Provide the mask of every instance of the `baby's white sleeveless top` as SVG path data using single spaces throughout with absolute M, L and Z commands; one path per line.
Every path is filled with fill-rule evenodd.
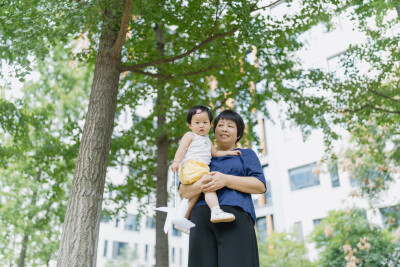
M 186 162 L 186 161 L 190 159 L 199 161 L 209 165 L 209 164 L 211 160 L 211 141 L 208 135 L 204 136 L 199 135 L 192 132 L 190 132 L 194 135 L 194 139 L 189 146 L 184 157 L 182 161 L 182 167 Z

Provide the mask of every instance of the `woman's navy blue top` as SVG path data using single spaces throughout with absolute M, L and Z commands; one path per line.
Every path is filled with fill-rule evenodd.
M 252 177 L 256 178 L 265 184 L 266 182 L 261 164 L 257 156 L 253 150 L 249 149 L 239 149 L 243 155 L 235 156 L 213 157 L 209 166 L 211 171 L 217 171 L 225 174 L 237 176 Z M 236 206 L 241 208 L 245 211 L 249 213 L 255 222 L 256 220 L 255 212 L 251 194 L 224 187 L 216 191 L 220 205 Z M 204 199 L 204 194 L 202 194 L 195 206 L 207 205 Z

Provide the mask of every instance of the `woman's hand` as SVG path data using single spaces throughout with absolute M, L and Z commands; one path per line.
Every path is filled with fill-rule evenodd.
M 202 184 L 201 188 L 203 192 L 214 192 L 226 186 L 226 175 L 222 173 L 217 171 L 213 171 L 203 176 L 202 180 L 203 186 Z

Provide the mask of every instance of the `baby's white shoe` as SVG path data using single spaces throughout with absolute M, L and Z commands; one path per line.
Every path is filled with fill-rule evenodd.
M 180 228 L 179 226 L 175 225 L 174 224 L 175 229 L 180 231 L 181 232 L 186 233 L 184 234 L 190 235 L 190 229 L 186 228 Z
M 190 228 L 194 227 L 196 225 L 189 220 L 183 217 L 177 217 L 173 219 L 172 222 L 174 225 L 175 229 L 179 230 L 180 231 L 189 235 L 190 233 Z
M 213 207 L 211 210 L 211 217 L 210 221 L 213 223 L 226 222 L 230 222 L 235 220 L 235 218 L 234 214 L 226 212 L 225 212 L 221 209 L 218 207 Z

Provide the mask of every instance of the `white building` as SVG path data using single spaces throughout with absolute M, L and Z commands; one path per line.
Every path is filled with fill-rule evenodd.
M 257 216 L 257 228 L 261 233 L 265 233 L 262 238 L 272 231 L 287 231 L 294 230 L 300 241 L 309 234 L 322 218 L 326 217 L 329 211 L 353 207 L 365 209 L 368 221 L 375 224 L 384 225 L 384 218 L 379 209 L 371 210 L 366 200 L 351 196 L 357 191 L 357 185 L 349 178 L 349 174 L 341 170 L 340 166 L 333 165 L 329 167 L 325 164 L 316 168 L 324 153 L 323 134 L 319 131 L 314 131 L 307 140 L 303 142 L 303 136 L 298 128 L 289 126 L 290 122 L 284 120 L 278 112 L 283 108 L 274 103 L 267 103 L 273 122 L 263 119 L 259 120 L 260 144 L 263 152 L 259 156 L 263 165 L 269 192 L 265 195 L 254 196 Z M 335 28 L 328 32 L 322 23 L 303 35 L 308 44 L 307 48 L 297 54 L 304 60 L 304 66 L 324 68 L 333 71 L 337 71 L 339 75 L 344 75 L 338 67 L 339 55 L 346 51 L 349 45 L 364 41 L 366 36 L 354 31 L 350 21 L 344 17 L 340 16 L 333 19 Z M 398 205 L 400 201 L 400 184 L 398 183 L 391 187 L 389 191 L 384 194 L 380 203 L 376 203 L 378 207 L 383 208 Z M 287 12 L 288 8 L 284 1 L 272 7 L 270 11 L 272 16 L 281 16 Z M 343 149 L 348 142 L 344 140 L 335 144 L 336 150 Z M 393 34 L 398 33 L 400 29 L 399 26 L 393 29 Z M 314 172 L 313 168 L 323 170 L 319 174 Z M 311 251 L 311 258 L 315 257 L 315 251 Z
M 155 211 L 153 206 L 149 205 L 147 213 L 140 217 L 136 203 L 130 203 L 127 207 L 127 218 L 116 218 L 110 221 L 107 217 L 103 217 L 100 227 L 99 239 L 97 255 L 97 266 L 101 267 L 110 266 L 116 267 L 122 265 L 122 263 L 128 263 L 133 267 L 146 267 L 155 265 L 155 237 Z M 171 227 L 168 234 L 169 250 L 169 266 L 174 267 L 187 266 L 188 242 L 188 236 Z M 122 180 L 125 174 L 123 169 L 120 170 L 112 169 L 108 171 L 108 176 L 112 177 L 113 181 Z

